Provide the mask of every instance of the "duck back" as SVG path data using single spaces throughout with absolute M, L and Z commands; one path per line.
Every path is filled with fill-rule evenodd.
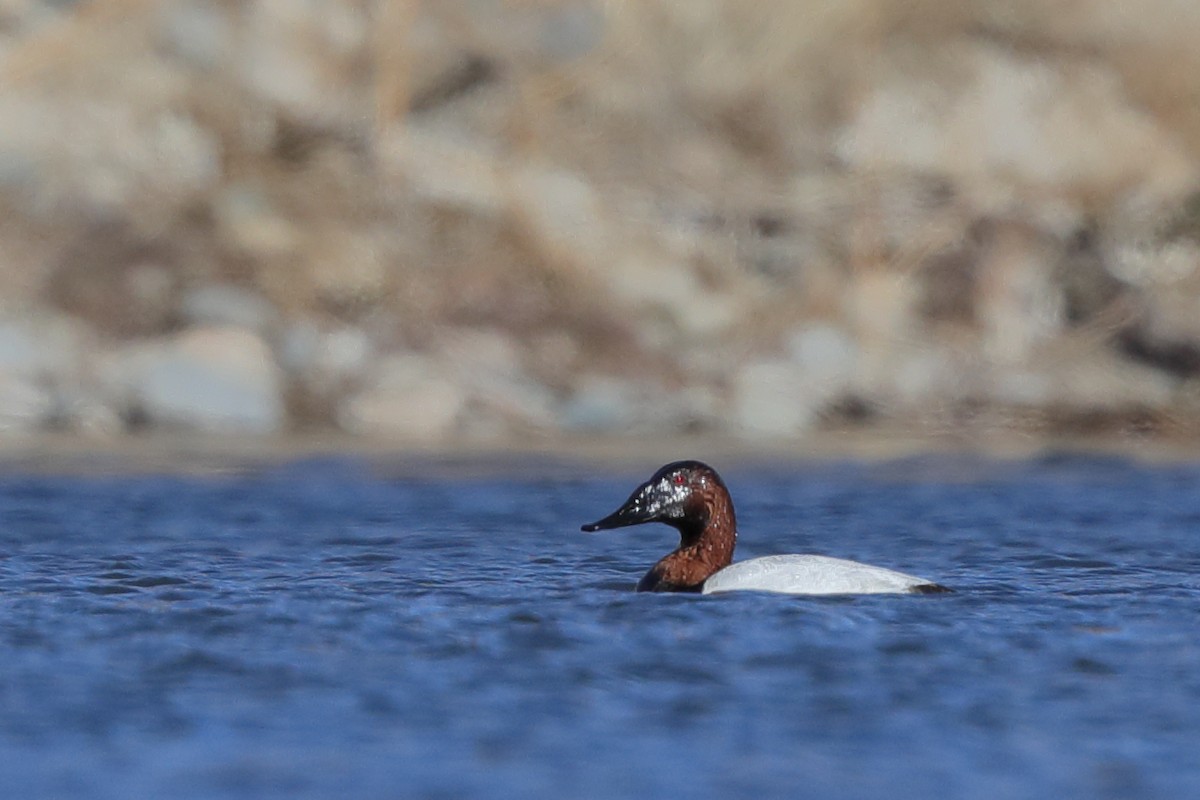
M 715 573 L 705 581 L 702 592 L 706 594 L 734 591 L 759 591 L 807 595 L 897 593 L 931 593 L 948 590 L 925 579 L 886 569 L 843 559 L 816 555 L 778 555 L 752 559 L 731 564 Z

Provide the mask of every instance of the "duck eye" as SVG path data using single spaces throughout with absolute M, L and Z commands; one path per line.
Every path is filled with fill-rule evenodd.
M 683 485 L 686 481 L 686 477 L 682 474 L 675 474 L 672 479 L 673 483 L 676 485 Z

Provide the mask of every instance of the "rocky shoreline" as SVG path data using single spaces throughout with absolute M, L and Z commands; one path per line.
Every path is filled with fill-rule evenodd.
M 1092 0 L 1064 9 L 881 2 L 837 7 L 772 0 L 748 12 L 741 4 L 461 3 L 221 4 L 191 0 L 161 5 L 28 3 L 12 9 L 0 39 L 0 205 L 0 433 L 30 437 L 47 434 L 109 442 L 146 433 L 235 437 L 344 436 L 401 447 L 521 446 L 599 438 L 719 437 L 758 447 L 802 443 L 828 432 L 908 430 L 926 441 L 1098 437 L 1187 442 L 1200 432 L 1200 116 L 1186 112 L 1200 84 L 1191 45 L 1200 15 L 1157 1 L 1129 19 L 1120 3 Z
M 229 287 L 220 288 L 224 304 L 168 337 L 105 343 L 83 322 L 61 316 L 39 315 L 0 322 L 0 430 L 7 434 L 61 433 L 100 440 L 147 432 L 264 437 L 324 432 L 398 444 L 540 443 L 556 438 L 717 436 L 766 445 L 782 437 L 800 442 L 817 431 L 906 429 L 927 440 L 988 440 L 1005 431 L 1019 438 L 1124 435 L 1131 438 L 1196 438 L 1192 418 L 1171 408 L 1186 399 L 1186 383 L 1145 365 L 1118 362 L 1077 364 L 1061 374 L 1014 369 L 1008 382 L 997 381 L 995 393 L 947 401 L 947 391 L 912 393 L 911 404 L 882 417 L 853 388 L 863 380 L 854 365 L 859 356 L 852 339 L 826 326 L 809 327 L 791 337 L 787 351 L 743 364 L 728 381 L 687 382 L 673 388 L 628 378 L 589 375 L 560 391 L 524 371 L 521 350 L 498 332 L 462 331 L 436 357 L 420 352 L 378 352 L 364 332 L 350 327 L 323 332 L 310 325 L 247 325 L 250 307 L 274 317 L 266 303 Z M 939 369 L 952 381 L 951 364 L 933 364 L 928 354 L 912 368 L 918 380 Z M 301 422 L 301 413 L 323 404 L 328 417 Z M 1010 398 L 1018 379 L 1037 396 Z M 236 324 L 224 311 L 240 306 L 243 324 Z

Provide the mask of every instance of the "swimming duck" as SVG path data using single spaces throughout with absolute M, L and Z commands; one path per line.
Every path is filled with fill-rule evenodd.
M 878 567 L 842 559 L 816 555 L 773 555 L 731 564 L 737 537 L 737 525 L 732 499 L 722 479 L 713 468 L 699 461 L 679 461 L 662 466 L 649 480 L 634 490 L 627 501 L 610 515 L 581 527 L 585 533 L 659 521 L 675 528 L 680 532 L 680 546 L 655 564 L 637 584 L 637 591 L 711 593 L 744 590 L 797 594 L 935 593 L 949 590 L 931 581 Z

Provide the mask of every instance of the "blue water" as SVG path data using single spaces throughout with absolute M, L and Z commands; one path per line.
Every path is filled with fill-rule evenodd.
M 1121 460 L 1062 457 L 1017 463 L 936 457 L 877 465 L 720 465 L 738 503 L 742 558 L 781 552 L 821 552 L 897 568 L 953 586 L 954 595 L 817 599 L 751 594 L 712 596 L 635 595 L 630 589 L 649 565 L 674 545 L 672 530 L 654 525 L 587 536 L 577 527 L 614 509 L 657 464 L 602 475 L 576 465 L 529 461 L 504 469 L 398 469 L 330 459 L 212 477 L 57 477 L 0 474 L 0 798 L 565 798 L 728 797 L 1147 798 L 1200 796 L 1200 466 L 1145 467 Z

